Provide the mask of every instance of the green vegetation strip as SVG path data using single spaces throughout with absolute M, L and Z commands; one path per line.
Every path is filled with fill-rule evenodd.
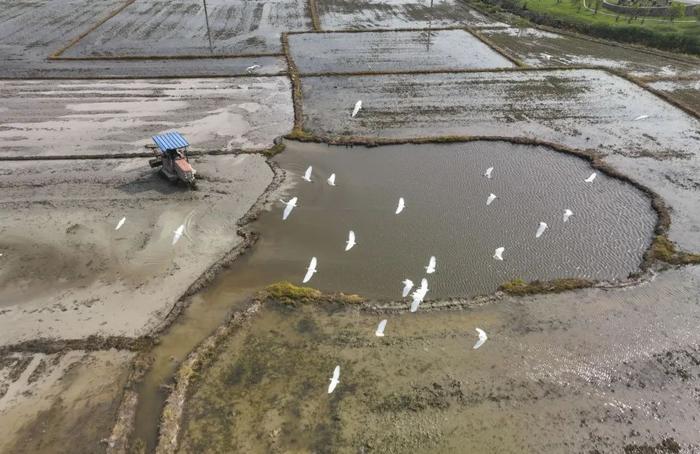
M 566 291 L 590 287 L 594 285 L 595 281 L 579 278 L 564 278 L 547 281 L 542 281 L 536 280 L 531 282 L 527 282 L 521 279 L 515 279 L 500 285 L 499 290 L 509 294 L 521 296 L 526 295 L 549 293 L 560 293 Z
M 584 0 L 487 0 L 468 0 L 469 5 L 495 15 L 506 12 L 518 15 L 536 24 L 552 26 L 556 28 L 566 29 L 602 38 L 623 42 L 641 44 L 661 49 L 700 55 L 700 21 L 658 21 L 621 15 L 612 15 L 608 12 L 594 5 L 602 5 L 602 1 L 591 0 L 593 12 L 584 7 Z
M 308 5 L 312 23 L 313 30 L 317 32 L 322 30 L 321 28 L 316 1 L 317 0 L 308 0 Z

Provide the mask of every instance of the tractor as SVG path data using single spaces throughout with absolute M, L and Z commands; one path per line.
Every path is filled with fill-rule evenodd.
M 196 187 L 195 176 L 196 172 L 189 163 L 187 152 L 189 144 L 185 138 L 178 132 L 174 132 L 153 136 L 152 138 L 156 146 L 150 146 L 156 158 L 149 159 L 149 163 L 152 168 L 161 167 L 160 171 L 172 182 L 181 180 L 192 188 Z

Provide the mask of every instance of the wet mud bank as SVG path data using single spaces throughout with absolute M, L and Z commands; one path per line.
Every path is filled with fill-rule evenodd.
M 617 289 L 587 289 L 556 295 L 542 295 L 520 298 L 501 296 L 496 304 L 483 304 L 464 309 L 389 314 L 385 338 L 373 336 L 380 316 L 363 306 L 314 303 L 281 304 L 273 301 L 254 306 L 257 313 L 217 340 L 221 346 L 208 352 L 180 407 L 184 405 L 182 421 L 168 426 L 180 431 L 175 445 L 172 431 L 162 452 L 199 452 L 209 450 L 242 450 L 260 452 L 293 447 L 305 450 L 403 452 L 408 449 L 420 452 L 447 451 L 467 447 L 508 452 L 540 452 L 544 449 L 612 452 L 636 446 L 659 444 L 670 438 L 684 449 L 697 450 L 700 443 L 690 417 L 699 410 L 691 391 L 700 371 L 696 329 L 700 276 L 697 266 L 661 272 L 653 281 Z M 337 363 L 341 366 L 340 384 L 332 395 L 326 394 L 327 378 Z M 471 349 L 476 339 L 475 326 L 486 330 L 490 339 L 478 350 Z

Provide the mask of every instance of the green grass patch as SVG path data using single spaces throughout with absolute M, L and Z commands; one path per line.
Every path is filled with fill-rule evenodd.
M 547 281 L 542 281 L 536 280 L 531 282 L 527 282 L 521 279 L 515 279 L 499 286 L 499 290 L 512 295 L 527 295 L 547 293 L 558 293 L 571 290 L 589 287 L 593 285 L 594 281 L 578 278 L 564 278 Z
M 640 44 L 661 49 L 700 55 L 700 22 L 697 17 L 685 17 L 672 21 L 666 19 L 659 21 L 657 17 L 652 18 L 632 17 L 616 13 L 600 7 L 597 13 L 584 7 L 582 0 L 467 0 L 493 13 L 503 11 L 516 14 L 534 23 L 565 29 L 606 39 L 629 43 Z M 586 0 L 586 5 L 593 10 L 595 0 Z
M 285 304 L 304 303 L 318 303 L 322 302 L 348 304 L 360 304 L 366 300 L 359 295 L 353 294 L 336 293 L 332 294 L 325 294 L 318 290 L 310 287 L 303 287 L 297 286 L 287 281 L 284 281 L 272 284 L 265 288 L 261 297 L 278 301 Z
M 697 264 L 700 263 L 700 254 L 696 254 L 681 252 L 678 251 L 674 243 L 668 239 L 665 235 L 657 235 L 654 239 L 650 248 L 650 254 L 653 259 L 675 265 Z

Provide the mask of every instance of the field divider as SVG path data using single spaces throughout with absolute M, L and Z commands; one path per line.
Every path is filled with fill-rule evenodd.
M 294 112 L 294 124 L 292 134 L 295 135 L 303 132 L 303 96 L 301 84 L 301 77 L 290 51 L 287 33 L 282 33 L 281 36 L 282 47 L 284 51 L 288 66 L 288 75 L 290 79 L 292 87 L 292 100 Z
M 318 32 L 322 30 L 320 22 L 316 0 L 308 0 L 308 6 L 313 28 L 314 31 Z
M 284 53 L 252 53 L 250 54 L 199 54 L 177 55 L 125 55 L 103 56 L 89 56 L 67 57 L 58 57 L 52 58 L 53 60 L 68 61 L 108 61 L 112 60 L 116 61 L 120 60 L 131 61 L 158 60 L 181 60 L 204 59 L 227 59 L 248 58 L 283 57 Z
M 465 31 L 469 33 L 479 40 L 494 51 L 501 55 L 508 60 L 518 67 L 526 67 L 527 65 L 521 60 L 519 58 L 500 46 L 496 44 L 477 30 L 469 27 L 465 27 Z

